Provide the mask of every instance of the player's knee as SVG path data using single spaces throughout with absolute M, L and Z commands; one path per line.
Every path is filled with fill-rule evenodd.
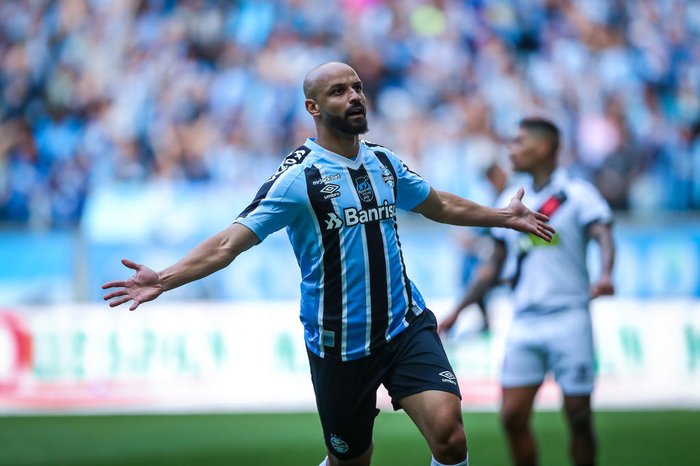
M 527 430 L 529 421 L 529 410 L 518 407 L 505 407 L 501 409 L 500 416 L 501 423 L 506 432 L 511 433 L 518 433 Z
M 592 411 L 589 403 L 583 401 L 579 402 L 568 402 L 565 407 L 567 417 L 571 430 L 575 434 L 588 434 L 592 432 Z
M 451 419 L 446 419 L 440 424 L 440 428 L 436 429 L 431 444 L 432 453 L 436 459 L 442 459 L 450 464 L 461 461 L 466 457 L 467 445 L 466 435 L 462 423 L 457 420 Z
M 371 446 L 364 451 L 360 456 L 350 459 L 342 459 L 337 457 L 332 453 L 330 451 L 328 452 L 327 463 L 330 466 L 369 466 L 371 463 L 372 454 L 373 450 L 373 445 L 369 445 Z

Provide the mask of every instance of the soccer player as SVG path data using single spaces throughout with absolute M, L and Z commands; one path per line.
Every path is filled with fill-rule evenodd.
M 529 426 L 535 396 L 548 371 L 552 372 L 564 395 L 564 408 L 571 436 L 570 454 L 575 466 L 595 465 L 596 451 L 590 400 L 594 382 L 594 358 L 589 301 L 597 296 L 614 294 L 611 278 L 614 259 L 614 247 L 611 230 L 612 218 L 610 208 L 594 187 L 585 181 L 569 178 L 564 170 L 558 167 L 559 130 L 552 122 L 541 118 L 526 118 L 520 122 L 518 134 L 510 147 L 513 170 L 531 175 L 531 183 L 523 200 L 526 205 L 550 217 L 557 232 L 550 243 L 529 234 L 503 230 L 492 230 L 496 245 L 489 260 L 481 266 L 474 281 L 459 304 L 439 325 L 439 332 L 443 333 L 451 328 L 464 308 L 477 301 L 503 275 L 510 277 L 513 289 L 514 315 L 507 341 L 501 378 L 502 396 L 501 418 L 508 440 L 513 463 L 518 466 L 531 466 L 537 463 L 536 445 Z M 587 244 L 591 237 L 600 245 L 601 274 L 595 286 L 589 287 L 586 257 Z M 497 201 L 502 204 L 512 191 L 506 190 Z
M 230 264 L 242 252 L 261 242 L 271 233 L 285 227 L 301 270 L 301 314 L 316 400 L 328 454 L 322 465 L 369 465 L 373 449 L 372 432 L 376 414 L 376 391 L 381 383 L 389 390 L 394 408 L 406 411 L 424 436 L 433 455 L 432 465 L 469 465 L 462 419 L 459 388 L 437 333 L 437 323 L 414 284 L 408 278 L 397 233 L 396 208 L 409 209 L 435 221 L 449 224 L 506 227 L 529 233 L 548 242 L 554 233 L 545 215 L 529 211 L 521 202 L 523 191 L 519 191 L 506 208 L 492 209 L 431 188 L 421 177 L 407 168 L 389 149 L 360 140 L 359 135 L 367 131 L 366 104 L 361 81 L 351 66 L 333 61 L 312 69 L 304 79 L 305 107 L 314 120 L 317 134 L 286 157 L 274 174 L 263 184 L 252 202 L 229 227 L 201 243 L 173 265 L 159 272 L 125 259 L 122 264 L 136 272 L 129 280 L 108 282 L 102 288 L 119 288 L 103 296 L 113 307 L 131 301 L 130 311 L 162 293 L 210 274 Z

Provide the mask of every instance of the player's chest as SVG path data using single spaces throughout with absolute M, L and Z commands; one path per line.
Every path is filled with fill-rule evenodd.
M 335 209 L 340 210 L 351 207 L 364 208 L 395 204 L 395 198 L 396 182 L 394 173 L 379 163 L 372 164 L 362 164 L 354 167 L 338 166 L 324 166 L 318 167 L 318 174 L 315 179 L 307 180 L 307 192 L 312 203 L 326 202 L 331 204 Z
M 396 181 L 393 172 L 380 164 L 364 164 L 354 167 L 339 167 L 333 166 L 319 169 L 316 179 L 307 182 L 307 187 L 311 209 L 322 229 L 330 231 L 357 227 L 363 225 L 375 225 L 385 221 L 393 221 L 395 217 L 395 197 Z

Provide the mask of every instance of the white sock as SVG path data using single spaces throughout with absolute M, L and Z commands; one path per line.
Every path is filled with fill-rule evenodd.
M 327 466 L 328 464 L 327 459 L 328 461 L 328 457 L 325 457 L 323 461 L 318 465 L 321 466 Z
M 468 451 L 465 460 L 461 462 L 454 465 L 448 465 L 441 463 L 440 463 L 433 457 L 431 462 L 431 466 L 469 466 L 469 456 Z

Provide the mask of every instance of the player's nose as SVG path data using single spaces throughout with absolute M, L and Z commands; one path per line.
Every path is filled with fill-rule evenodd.
M 349 97 L 349 101 L 352 103 L 361 102 L 362 100 L 362 96 L 356 89 L 352 88 L 351 87 Z

